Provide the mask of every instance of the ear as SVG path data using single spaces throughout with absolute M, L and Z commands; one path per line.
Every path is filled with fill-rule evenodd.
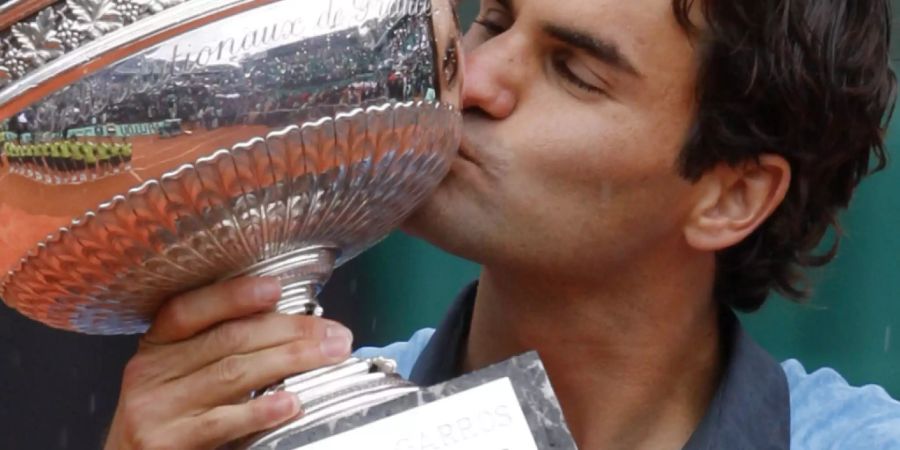
M 705 174 L 697 184 L 698 197 L 684 230 L 686 240 L 691 247 L 704 251 L 719 251 L 737 244 L 747 237 L 767 219 L 783 201 L 791 182 L 791 171 L 789 163 L 782 156 L 767 154 L 760 157 L 758 162 L 750 162 L 734 167 L 723 164 Z

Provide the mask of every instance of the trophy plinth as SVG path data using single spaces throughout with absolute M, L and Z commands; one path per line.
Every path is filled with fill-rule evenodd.
M 354 448 L 400 449 L 419 449 L 438 448 L 450 450 L 487 449 L 533 450 L 544 449 L 573 450 L 577 449 L 543 365 L 536 353 L 531 352 L 449 381 L 360 407 L 354 414 L 336 416 L 300 427 L 288 426 L 251 439 L 237 448 L 251 450 L 291 450 L 302 448 L 312 450 L 340 450 Z

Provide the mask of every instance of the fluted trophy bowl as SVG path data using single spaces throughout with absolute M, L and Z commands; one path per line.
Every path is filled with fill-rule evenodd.
M 281 279 L 284 295 L 277 309 L 285 313 L 322 314 L 316 296 L 335 268 L 377 242 L 402 221 L 445 176 L 460 139 L 459 26 L 449 0 L 11 0 L 0 6 L 0 297 L 12 308 L 51 327 L 91 334 L 144 333 L 162 302 L 178 293 L 220 280 L 243 275 L 269 275 Z M 360 405 L 410 389 L 390 374 L 390 361 L 355 361 L 295 378 L 273 388 L 306 392 L 306 417 L 316 416 L 309 405 L 321 404 L 320 418 L 336 414 L 340 389 L 372 393 L 367 399 L 356 394 L 340 400 Z M 307 383 L 319 390 L 334 380 L 342 387 L 311 394 L 296 386 Z M 346 377 L 365 377 L 364 389 Z

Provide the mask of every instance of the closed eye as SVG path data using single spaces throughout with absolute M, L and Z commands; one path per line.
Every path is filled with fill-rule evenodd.
M 506 31 L 507 30 L 503 26 L 485 19 L 477 19 L 473 22 L 483 27 L 488 32 L 493 36 L 496 36 Z
M 567 82 L 582 90 L 592 94 L 607 95 L 607 92 L 603 89 L 587 82 L 574 73 L 567 62 L 567 57 L 564 53 L 563 55 L 557 55 L 552 58 L 552 63 L 555 71 Z
M 501 4 L 500 7 L 494 6 L 486 8 L 477 18 L 474 23 L 484 28 L 491 37 L 499 35 L 508 30 L 512 25 L 514 21 L 509 12 L 508 4 Z

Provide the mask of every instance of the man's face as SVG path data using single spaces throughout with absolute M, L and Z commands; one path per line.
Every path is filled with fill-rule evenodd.
M 651 255 L 658 249 L 681 245 L 683 225 L 695 195 L 692 185 L 677 174 L 677 161 L 695 112 L 694 94 L 698 63 L 694 48 L 673 14 L 671 0 L 482 0 L 478 21 L 464 37 L 465 56 L 464 81 L 465 131 L 463 145 L 448 177 L 430 200 L 412 217 L 406 229 L 456 254 L 484 264 L 502 264 L 528 270 L 559 272 L 563 269 L 586 274 Z

